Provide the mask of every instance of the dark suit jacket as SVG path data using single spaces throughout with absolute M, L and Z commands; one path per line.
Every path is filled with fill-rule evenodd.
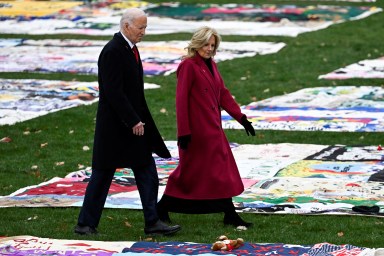
M 152 152 L 155 152 L 159 157 L 169 158 L 171 156 L 162 139 L 148 108 L 144 94 L 143 68 L 141 62 L 137 63 L 134 54 L 129 45 L 125 40 L 120 32 L 114 35 L 113 39 L 106 44 L 100 54 L 98 62 L 99 101 L 98 106 L 94 142 L 92 168 L 117 168 L 141 166 L 145 165 L 151 160 Z M 145 132 L 144 136 L 138 136 L 133 134 L 132 129 L 139 121 L 144 122 L 144 126 Z

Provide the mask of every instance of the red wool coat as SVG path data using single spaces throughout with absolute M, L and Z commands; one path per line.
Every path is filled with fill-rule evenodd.
M 215 63 L 212 59 L 213 76 L 203 59 L 198 55 L 182 61 L 177 70 L 176 108 L 177 126 L 177 135 L 181 136 L 191 134 L 191 140 L 186 151 L 179 148 L 180 161 L 178 166 L 170 176 L 168 180 L 164 194 L 178 198 L 199 200 L 229 198 L 241 194 L 244 188 L 236 163 L 221 124 L 221 108 L 225 110 L 234 118 L 240 122 L 243 115 L 238 105 L 226 87 Z

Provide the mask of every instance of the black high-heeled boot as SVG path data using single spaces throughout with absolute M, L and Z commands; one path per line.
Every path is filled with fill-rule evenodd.
M 158 203 L 157 206 L 157 213 L 160 220 L 166 223 L 171 223 L 171 220 L 169 216 L 168 209 L 166 206 L 167 204 L 164 199 L 163 197 Z
M 241 226 L 249 227 L 253 225 L 253 223 L 247 222 L 242 219 L 238 214 L 237 212 L 225 212 L 224 219 L 223 221 L 225 225 L 231 225 L 236 227 Z
M 170 224 L 171 222 L 171 220 L 167 211 L 159 211 L 158 209 L 158 216 L 160 220 L 166 223 Z

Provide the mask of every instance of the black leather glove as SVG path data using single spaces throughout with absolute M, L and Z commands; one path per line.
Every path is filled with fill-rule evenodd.
M 246 115 L 243 115 L 241 119 L 241 123 L 244 127 L 247 134 L 249 136 L 250 133 L 253 136 L 255 136 L 255 131 L 252 125 L 252 122 L 248 121 Z
M 186 135 L 178 137 L 178 140 L 177 144 L 181 149 L 186 150 L 191 140 L 191 135 Z

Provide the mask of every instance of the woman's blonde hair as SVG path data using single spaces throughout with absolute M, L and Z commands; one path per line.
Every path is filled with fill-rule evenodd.
M 214 56 L 215 55 L 221 41 L 221 37 L 216 30 L 212 28 L 207 26 L 203 26 L 196 31 L 195 32 L 192 37 L 190 42 L 186 48 L 184 49 L 187 49 L 187 54 L 182 57 L 182 59 L 194 57 L 196 54 L 197 50 L 201 48 L 208 43 L 208 42 L 212 35 L 215 37 L 215 47 L 213 51 L 212 56 Z

